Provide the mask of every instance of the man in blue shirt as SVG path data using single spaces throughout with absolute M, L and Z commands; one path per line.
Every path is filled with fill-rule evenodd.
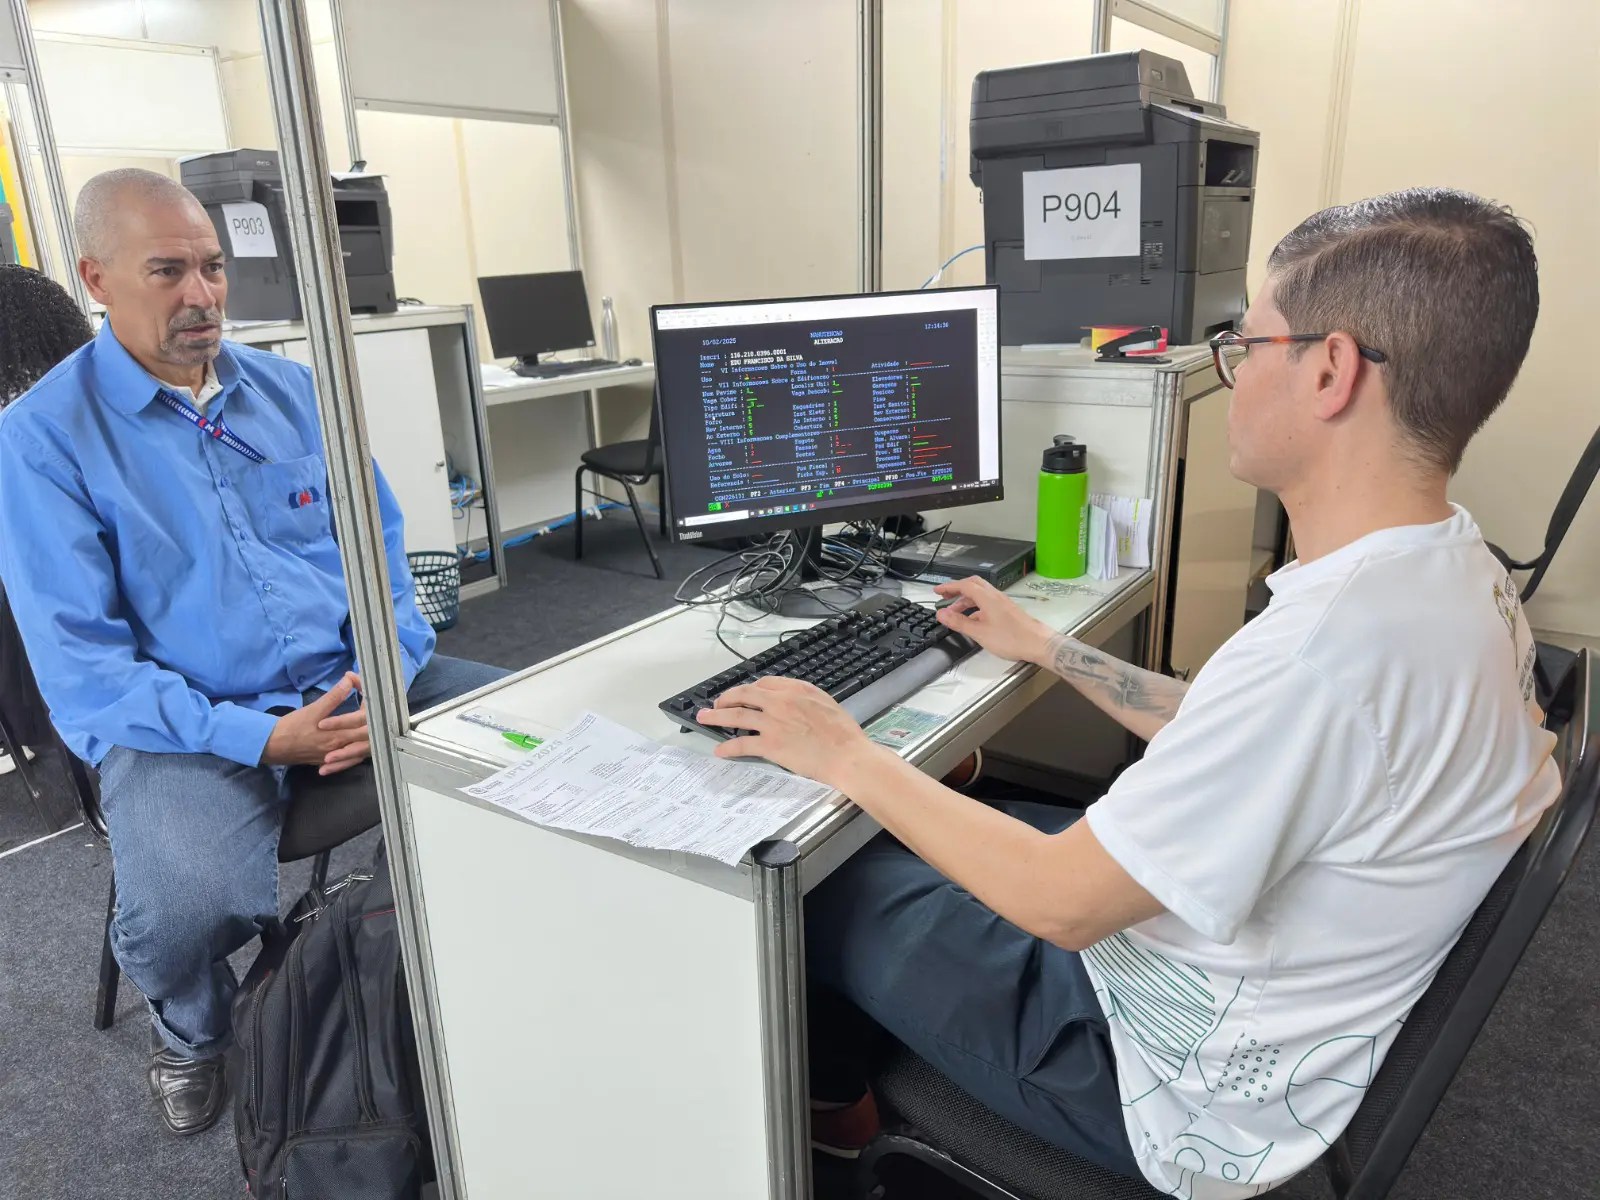
M 108 313 L 97 338 L 65 360 L 0 416 L 0 572 L 53 721 L 72 752 L 98 767 L 118 890 L 111 939 L 117 962 L 148 1000 L 155 1030 L 150 1084 L 168 1127 L 180 1135 L 208 1128 L 222 1112 L 234 980 L 224 960 L 278 913 L 277 850 L 286 767 L 311 764 L 327 775 L 362 763 L 369 748 L 350 636 L 347 595 L 327 498 L 328 488 L 312 379 L 304 365 L 220 338 L 227 288 L 223 251 L 203 207 L 180 185 L 152 172 L 119 169 L 86 183 L 75 216 L 81 278 Z M 413 710 L 442 702 L 504 675 L 498 668 L 433 655 L 435 635 L 416 608 L 397 500 L 379 471 L 377 485 L 408 699 Z

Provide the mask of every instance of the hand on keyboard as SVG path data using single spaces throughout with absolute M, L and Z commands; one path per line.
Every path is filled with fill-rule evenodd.
M 768 676 L 721 693 L 714 708 L 700 712 L 699 719 L 703 724 L 749 731 L 750 735 L 731 738 L 718 746 L 715 752 L 719 757 L 758 756 L 794 772 L 836 787 L 845 767 L 858 754 L 873 748 L 864 731 L 831 696 L 812 684 L 778 676 Z
M 1013 661 L 1039 662 L 1057 631 L 1023 612 L 1020 605 L 980 578 L 969 578 L 936 585 L 933 590 L 948 602 L 938 610 L 938 620 L 947 628 L 970 638 L 992 654 Z
M 714 738 L 738 738 L 749 731 L 699 722 L 696 715 L 715 704 L 722 694 L 771 676 L 812 684 L 845 707 L 846 715 L 862 725 L 918 689 L 976 648 L 941 625 L 930 609 L 895 597 L 875 593 L 860 600 L 848 610 L 785 638 L 757 654 L 660 702 L 660 710 L 684 729 L 696 729 Z

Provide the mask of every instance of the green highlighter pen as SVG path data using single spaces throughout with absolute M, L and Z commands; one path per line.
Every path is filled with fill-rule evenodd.
M 507 741 L 524 750 L 531 750 L 541 745 L 543 739 L 515 731 L 501 730 L 501 736 Z

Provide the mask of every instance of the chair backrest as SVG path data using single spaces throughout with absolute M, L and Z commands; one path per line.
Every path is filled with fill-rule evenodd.
M 1553 510 L 1539 555 L 1533 559 L 1519 562 L 1491 543 L 1489 549 L 1507 570 L 1526 570 L 1532 572 L 1520 590 L 1523 600 L 1530 598 L 1538 588 L 1567 532 L 1581 507 L 1600 469 L 1600 430 L 1598 428 L 1580 457 Z
M 55 731 L 50 722 L 48 709 L 40 693 L 4 588 L 0 585 L 0 704 L 10 732 L 22 746 L 38 747 L 54 745 Z
M 1343 1200 L 1378 1200 L 1388 1193 L 1577 858 L 1594 819 L 1600 793 L 1600 700 L 1594 695 L 1591 653 L 1580 654 L 1559 689 L 1546 724 L 1558 734 L 1557 761 L 1563 764 L 1563 790 L 1491 888 L 1431 984 L 1408 1017 L 1347 1129 L 1330 1150 L 1329 1163 L 1336 1194 Z
M 660 478 L 657 501 L 662 515 L 662 534 L 667 533 L 671 520 L 667 466 L 665 456 L 662 450 L 660 385 L 659 380 L 653 389 L 648 439 L 650 448 L 648 461 L 660 464 Z
M 50 720 L 48 709 L 38 689 L 4 588 L 0 585 L 0 687 L 5 689 L 7 703 L 22 708 L 16 723 L 22 731 L 20 740 L 29 745 L 52 745 L 59 750 L 73 786 L 82 816 L 91 830 L 102 837 L 108 837 L 107 828 L 100 805 L 98 789 L 88 767 L 72 753 L 60 739 Z

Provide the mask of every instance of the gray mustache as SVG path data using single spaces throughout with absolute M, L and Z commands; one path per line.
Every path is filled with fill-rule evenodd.
M 221 324 L 222 317 L 220 309 L 192 309 L 183 315 L 174 319 L 169 326 L 169 331 L 174 333 L 208 324 Z

